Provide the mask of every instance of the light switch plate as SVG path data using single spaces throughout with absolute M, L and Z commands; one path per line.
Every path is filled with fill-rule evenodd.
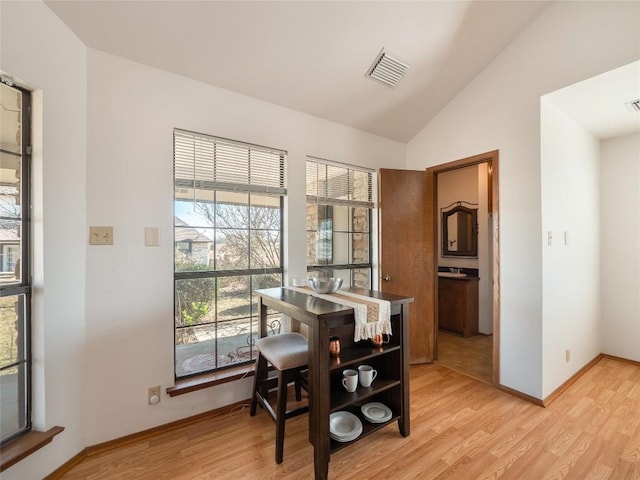
M 89 241 L 90 245 L 113 245 L 113 226 L 90 226 L 90 237 Z
M 145 227 L 145 246 L 159 246 L 159 229 L 156 227 Z

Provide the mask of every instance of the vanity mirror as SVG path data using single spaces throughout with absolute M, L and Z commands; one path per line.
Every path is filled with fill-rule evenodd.
M 463 205 L 463 203 L 472 206 L 478 206 L 467 202 L 459 201 L 453 203 L 448 206 L 441 209 L 442 213 L 441 217 L 442 239 L 442 253 L 443 257 L 453 256 L 478 257 L 477 242 L 477 208 L 470 208 Z

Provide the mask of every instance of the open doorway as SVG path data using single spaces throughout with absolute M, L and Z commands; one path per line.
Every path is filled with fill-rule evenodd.
M 427 181 L 433 193 L 429 206 L 434 224 L 432 229 L 434 253 L 436 295 L 433 303 L 436 346 L 435 358 L 444 365 L 478 379 L 499 386 L 500 373 L 499 368 L 499 291 L 499 246 L 498 151 L 493 151 L 440 165 L 427 169 Z

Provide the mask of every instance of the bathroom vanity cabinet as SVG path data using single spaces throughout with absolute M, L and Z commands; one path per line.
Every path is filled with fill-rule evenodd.
M 438 276 L 438 325 L 440 329 L 466 337 L 478 335 L 479 309 L 478 305 L 479 303 L 478 286 L 479 278 L 466 276 L 456 277 L 444 277 Z

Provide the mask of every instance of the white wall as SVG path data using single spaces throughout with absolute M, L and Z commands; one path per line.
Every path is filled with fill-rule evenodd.
M 88 66 L 87 220 L 89 225 L 114 225 L 115 246 L 89 247 L 87 255 L 87 310 L 86 444 L 91 445 L 248 398 L 250 390 L 249 379 L 172 398 L 163 395 L 160 405 L 149 407 L 146 400 L 147 387 L 160 384 L 163 390 L 173 384 L 173 256 L 172 251 L 173 193 L 172 132 L 175 127 L 288 150 L 289 188 L 285 257 L 292 276 L 306 276 L 306 212 L 304 184 L 305 155 L 310 155 L 370 167 L 405 167 L 405 145 L 382 138 L 148 67 L 89 49 Z M 143 247 L 144 226 L 160 227 L 160 247 Z
M 290 276 L 303 276 L 306 266 L 304 167 L 305 154 L 371 167 L 404 168 L 405 145 L 93 51 L 88 51 L 42 2 L 1 2 L 2 40 L 2 70 L 21 79 L 36 90 L 35 99 L 42 98 L 41 119 L 35 133 L 34 218 L 36 272 L 34 278 L 34 418 L 37 429 L 62 424 L 66 429 L 49 445 L 1 474 L 4 479 L 41 478 L 88 446 L 248 398 L 250 381 L 246 380 L 173 398 L 163 396 L 161 404 L 152 408 L 146 404 L 146 387 L 161 384 L 163 390 L 173 384 L 172 183 L 172 129 L 178 127 L 289 150 L 289 195 L 286 225 L 288 239 L 285 256 Z M 114 225 L 115 246 L 88 246 L 88 225 Z M 160 247 L 143 247 L 144 226 L 160 227 Z
M 500 148 L 501 320 L 501 383 L 541 399 L 543 391 L 542 344 L 542 235 L 539 100 L 543 94 L 640 58 L 637 20 L 640 8 L 636 2 L 554 3 L 407 146 L 407 166 L 404 145 L 90 50 L 87 67 L 86 49 L 41 2 L 0 2 L 1 40 L 0 69 L 19 78 L 37 90 L 35 97 L 42 102 L 35 140 L 34 256 L 41 267 L 34 271 L 35 424 L 40 429 L 62 424 L 66 429 L 51 444 L 1 474 L 4 480 L 41 478 L 85 447 L 248 397 L 249 385 L 247 380 L 170 399 L 163 395 L 160 406 L 146 406 L 146 387 L 160 383 L 163 388 L 173 383 L 171 223 L 172 219 L 172 128 L 179 127 L 289 150 L 288 240 L 285 255 L 292 276 L 303 276 L 305 261 L 304 181 L 304 158 L 306 154 L 377 168 L 422 168 Z M 89 225 L 114 225 L 114 247 L 87 247 Z M 144 226 L 159 226 L 161 247 L 143 248 Z
M 600 141 L 553 103 L 554 93 L 541 99 L 541 143 L 542 227 L 545 238 L 551 231 L 551 245 L 547 239 L 543 244 L 542 263 L 543 331 L 543 397 L 547 396 L 601 352 L 602 348 L 600 333 L 600 201 L 599 175 L 600 165 Z M 570 361 L 566 362 L 566 350 L 570 350 Z
M 640 150 L 640 133 L 603 141 L 601 147 L 600 179 L 601 195 L 601 239 L 602 293 L 602 324 L 603 352 L 604 353 L 640 362 Z
M 543 395 L 542 280 L 542 225 L 540 172 L 540 97 L 547 93 L 619 66 L 627 64 L 640 58 L 639 27 L 640 5 L 636 2 L 553 2 L 538 18 L 495 58 L 493 62 L 430 122 L 407 146 L 407 168 L 419 169 L 498 149 L 500 156 L 499 180 L 500 208 L 499 214 L 501 295 L 500 304 L 501 332 L 500 371 L 502 384 L 537 398 Z
M 39 2 L 0 2 L 1 34 L 0 70 L 18 78 L 34 91 L 33 140 L 33 259 L 33 421 L 35 429 L 44 430 L 56 425 L 64 426 L 65 430 L 54 438 L 52 443 L 2 473 L 3 480 L 18 480 L 42 478 L 84 448 L 83 408 L 85 329 L 86 192 L 85 185 L 86 129 L 86 48 L 44 4 Z

